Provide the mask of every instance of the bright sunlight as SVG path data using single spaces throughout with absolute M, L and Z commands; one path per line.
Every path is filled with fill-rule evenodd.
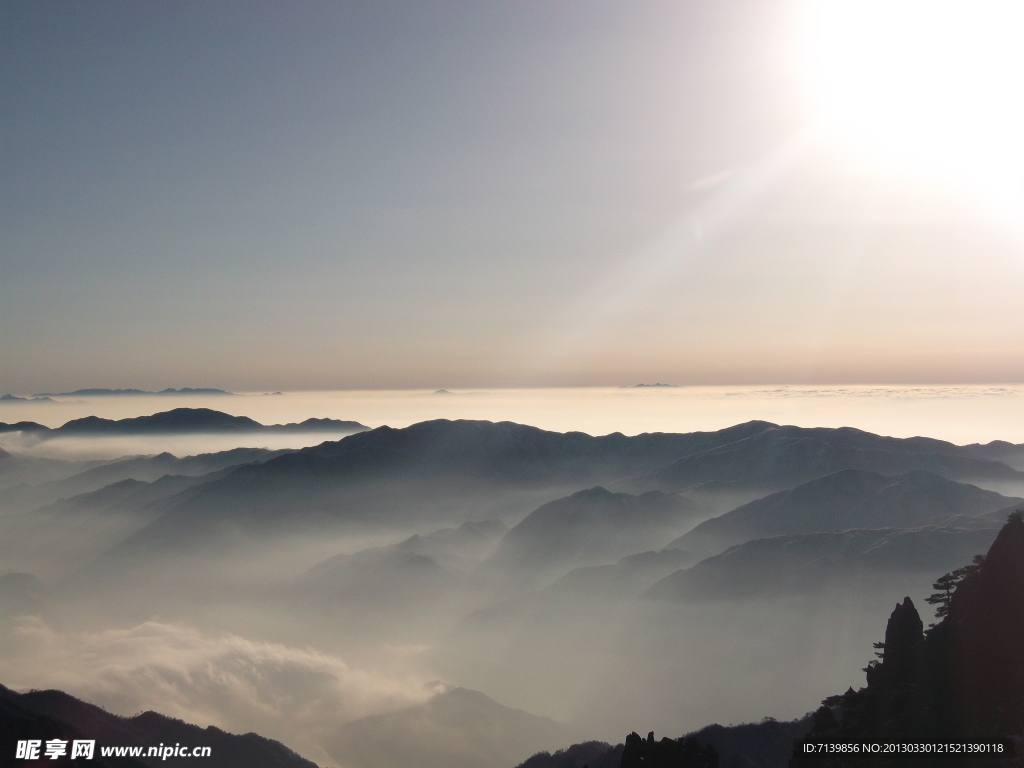
M 937 178 L 983 196 L 987 203 L 1016 218 L 1020 215 L 1024 198 L 1024 99 L 1024 4 L 1016 0 L 809 0 L 805 20 L 803 54 L 829 131 L 890 164 Z

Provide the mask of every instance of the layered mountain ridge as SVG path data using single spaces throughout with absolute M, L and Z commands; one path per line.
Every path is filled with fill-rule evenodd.
M 0 765 L 24 765 L 25 761 L 13 760 L 17 740 L 36 739 L 43 741 L 58 739 L 65 741 L 67 747 L 75 739 L 96 741 L 94 758 L 77 760 L 72 764 L 132 768 L 193 765 L 199 757 L 102 757 L 101 747 L 142 747 L 144 752 L 150 747 L 173 745 L 210 748 L 210 755 L 200 761 L 211 768 L 317 768 L 316 764 L 303 758 L 280 743 L 254 734 L 234 735 L 212 726 L 204 728 L 150 711 L 128 718 L 118 717 L 61 691 L 47 690 L 17 693 L 0 685 Z M 71 765 L 71 760 L 65 759 L 39 761 L 54 765 Z
M 327 432 L 340 433 L 364 431 L 370 428 L 357 422 L 322 418 L 311 418 L 299 423 L 266 425 L 244 416 L 235 416 L 208 408 L 177 408 L 171 410 L 150 415 L 113 420 L 94 416 L 85 417 L 69 421 L 57 428 L 50 428 L 34 422 L 0 423 L 0 432 L 22 432 L 45 438 L 76 436 L 152 435 L 190 433 L 232 433 Z

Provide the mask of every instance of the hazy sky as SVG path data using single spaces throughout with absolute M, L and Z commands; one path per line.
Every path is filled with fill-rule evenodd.
M 857 19 L 813 15 L 830 3 L 709 0 L 641 2 L 88 2 L 0 3 L 0 178 L 0 392 L 56 391 L 86 386 L 263 389 L 626 384 L 654 380 L 678 383 L 1024 381 L 1024 249 L 1020 226 L 1016 114 L 995 105 L 1019 102 L 1021 59 L 1001 55 L 1022 32 L 995 2 L 955 19 L 947 3 L 862 4 Z

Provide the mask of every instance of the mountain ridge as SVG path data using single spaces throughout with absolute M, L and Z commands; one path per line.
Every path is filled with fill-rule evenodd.
M 924 470 L 913 470 L 895 475 L 887 475 L 860 469 L 844 469 L 747 503 L 729 512 L 702 522 L 666 546 L 690 550 L 706 556 L 749 540 L 781 535 L 843 530 L 851 528 L 908 527 L 937 524 L 956 514 L 984 514 L 1024 502 L 1021 498 L 1009 497 L 968 484 L 954 481 Z
M 96 763 L 88 761 L 89 765 L 120 765 L 126 768 L 193 765 L 196 759 L 191 757 L 154 757 L 102 759 L 98 751 L 101 746 L 136 746 L 146 748 L 166 744 L 211 747 L 210 756 L 202 758 L 203 764 L 214 768 L 317 768 L 316 764 L 303 758 L 279 742 L 251 733 L 240 735 L 231 734 L 213 726 L 205 728 L 150 711 L 129 718 L 119 717 L 59 690 L 42 690 L 19 693 L 0 685 L 0 703 L 10 705 L 0 709 L 0 730 L 5 740 L 30 736 L 31 721 L 23 712 L 35 717 L 36 722 L 52 733 L 48 738 L 64 738 L 68 735 L 96 741 Z M 3 765 L 16 752 L 12 741 L 3 745 Z
M 77 396 L 123 396 L 146 395 L 235 395 L 236 393 L 214 388 L 186 388 L 177 389 L 169 388 L 158 391 L 150 391 L 134 389 L 85 388 L 69 392 L 57 393 L 39 393 L 31 396 L 35 398 L 70 397 Z
M 670 601 L 683 599 L 720 600 L 750 599 L 790 593 L 809 593 L 860 586 L 861 581 L 871 579 L 891 581 L 896 574 L 926 574 L 951 570 L 980 550 L 987 549 L 998 532 L 998 525 L 970 529 L 936 526 L 908 528 L 854 529 L 786 535 L 751 540 L 737 545 L 687 568 L 668 575 L 645 591 L 645 597 Z
M 656 474 L 690 456 L 702 456 L 717 450 L 733 451 L 768 433 L 768 444 L 783 437 L 784 464 L 791 462 L 790 440 L 796 435 L 803 444 L 817 440 L 826 449 L 848 435 L 860 443 L 900 447 L 898 451 L 875 452 L 875 458 L 897 456 L 896 469 L 904 472 L 906 465 L 935 464 L 929 457 L 942 456 L 947 475 L 981 474 L 1024 485 L 1024 474 L 1000 463 L 969 458 L 954 444 L 922 438 L 886 438 L 855 430 L 781 428 L 766 422 L 749 422 L 717 431 L 680 434 L 650 433 L 629 437 L 618 433 L 596 437 L 577 432 L 557 433 L 515 423 L 438 419 L 399 429 L 387 426 L 361 432 L 238 469 L 219 480 L 199 486 L 189 499 L 152 524 L 150 542 L 179 542 L 240 525 L 250 529 L 288 525 L 395 524 L 413 520 L 457 524 L 481 515 L 507 519 L 528 514 L 540 504 L 595 485 L 637 493 L 664 489 Z M 912 452 L 920 447 L 929 451 L 925 461 Z M 133 543 L 143 545 L 148 534 L 144 530 Z M 715 493 L 711 477 L 701 481 Z M 728 494 L 737 489 L 727 483 Z
M 918 469 L 928 470 L 948 478 L 961 480 L 982 479 L 1021 482 L 1024 474 L 1001 462 L 978 458 L 968 449 L 943 441 L 925 437 L 897 438 L 881 436 L 850 427 L 832 428 L 808 428 L 772 425 L 765 429 L 734 442 L 683 457 L 653 472 L 647 480 L 662 490 L 678 490 L 709 481 L 738 482 L 770 492 L 781 490 L 844 469 L 856 469 L 893 474 Z
M 703 515 L 701 509 L 687 499 L 657 491 L 636 495 L 611 492 L 600 485 L 540 506 L 506 533 L 491 556 L 481 565 L 481 569 L 490 572 L 506 571 L 527 572 L 533 581 L 561 576 L 576 568 L 614 563 L 625 557 L 660 545 L 676 531 L 689 526 Z

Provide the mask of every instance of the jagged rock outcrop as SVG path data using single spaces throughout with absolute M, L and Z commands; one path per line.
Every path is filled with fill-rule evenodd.
M 651 731 L 646 739 L 633 732 L 626 737 L 620 768 L 719 768 L 719 757 L 717 752 L 712 746 L 702 746 L 696 737 L 690 736 L 675 740 L 664 737 L 658 742 Z
M 1009 735 L 1024 735 L 1024 555 L 1024 515 L 1015 513 L 1000 533 L 980 567 L 962 582 L 952 596 L 947 617 L 940 626 L 948 636 L 946 652 L 951 697 L 954 705 L 950 712 L 949 725 L 955 732 L 978 737 L 995 737 Z
M 925 634 L 920 616 L 909 597 L 896 607 L 888 622 L 880 661 L 869 663 L 865 688 L 826 699 L 815 715 L 809 740 L 829 742 L 914 742 L 1014 740 L 1018 754 L 1024 744 L 1024 562 L 1024 513 L 1013 512 L 983 560 L 961 571 L 965 575 L 946 600 L 945 617 Z M 801 768 L 899 765 L 899 761 L 883 759 L 794 759 L 790 765 Z M 930 766 L 994 765 L 991 757 L 977 760 L 929 758 Z M 1012 765 L 1024 764 L 1020 756 Z

